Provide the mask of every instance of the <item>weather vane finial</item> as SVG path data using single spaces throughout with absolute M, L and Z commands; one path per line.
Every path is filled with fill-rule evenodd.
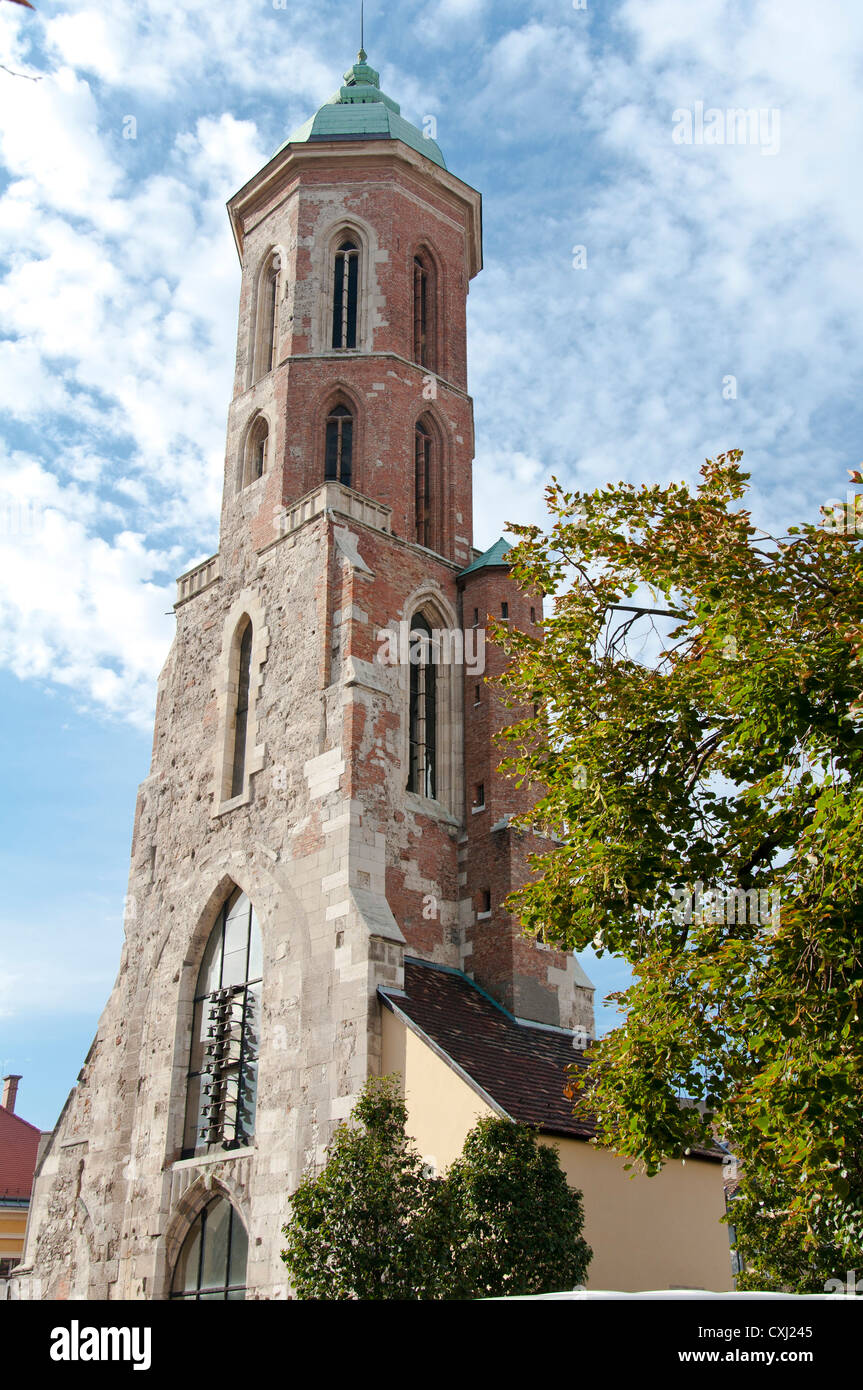
M 364 0 L 361 0 L 361 39 L 359 57 L 360 61 L 365 61 L 366 55 L 364 48 Z

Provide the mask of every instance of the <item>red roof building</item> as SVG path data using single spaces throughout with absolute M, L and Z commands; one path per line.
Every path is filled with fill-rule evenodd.
M 29 1204 L 41 1135 L 40 1130 L 14 1113 L 14 1108 L 19 1076 L 3 1077 L 3 1095 L 0 1107 L 0 1277 L 6 1276 L 21 1258 Z

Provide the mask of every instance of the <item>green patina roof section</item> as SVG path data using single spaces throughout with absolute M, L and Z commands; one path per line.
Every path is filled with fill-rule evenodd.
M 512 544 L 501 537 L 488 549 L 473 561 L 470 565 L 460 572 L 460 577 L 487 567 L 499 567 L 508 565 L 507 554 L 512 548 Z
M 443 168 L 447 166 L 439 146 L 400 114 L 400 105 L 380 91 L 379 75 L 366 61 L 366 53 L 360 49 L 357 62 L 345 75 L 345 85 L 286 141 L 285 145 L 318 141 L 375 138 L 398 139 Z

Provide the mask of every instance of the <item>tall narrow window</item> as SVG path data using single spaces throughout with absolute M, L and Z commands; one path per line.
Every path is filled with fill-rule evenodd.
M 277 330 L 279 285 L 281 266 L 280 256 L 274 252 L 262 270 L 258 285 L 253 344 L 253 365 L 252 380 L 256 381 L 274 368 L 277 351 Z
M 254 1132 L 260 1026 L 260 1001 L 262 966 L 262 944 L 256 914 L 248 897 L 238 889 L 223 907 L 207 943 L 196 986 L 188 1079 L 183 1156 L 187 1157 L 221 1148 L 230 1149 L 250 1142 Z
M 268 442 L 269 429 L 265 417 L 259 417 L 250 430 L 247 436 L 243 461 L 242 476 L 242 486 L 246 486 L 263 476 L 267 468 Z
M 415 435 L 415 497 L 416 539 L 418 543 L 426 547 L 432 547 L 432 457 L 433 441 L 430 432 L 421 421 L 416 424 Z
M 435 799 L 437 792 L 437 711 L 436 688 L 437 666 L 434 657 L 432 631 L 425 617 L 416 617 L 412 624 L 410 647 L 409 752 L 408 790 Z
M 266 429 L 259 432 L 254 442 L 252 457 L 251 461 L 252 469 L 252 476 L 253 480 L 260 478 L 263 474 L 265 470 L 267 435 Z
M 351 413 L 344 405 L 336 405 L 329 414 L 326 424 L 325 461 L 325 480 L 334 480 L 351 487 L 352 471 L 353 420 Z
M 413 260 L 414 341 L 414 360 L 421 365 L 436 371 L 436 288 L 434 270 L 431 262 L 425 255 L 418 255 Z
M 278 282 L 278 264 L 276 260 L 268 271 L 264 287 L 263 319 L 262 364 L 264 373 L 272 369 L 275 345 L 276 327 L 277 288 Z
M 230 1202 L 217 1196 L 201 1212 L 192 1226 L 183 1244 L 175 1268 L 171 1291 L 171 1299 L 194 1300 L 239 1300 L 245 1298 L 248 1249 L 248 1237 L 242 1222 Z
M 239 796 L 244 791 L 251 665 L 252 637 L 253 631 L 251 622 L 247 622 L 240 642 L 234 734 L 234 754 L 230 797 Z
M 348 239 L 339 244 L 335 254 L 333 293 L 332 347 L 340 349 L 354 349 L 357 344 L 357 327 L 359 260 L 359 249 L 355 243 Z

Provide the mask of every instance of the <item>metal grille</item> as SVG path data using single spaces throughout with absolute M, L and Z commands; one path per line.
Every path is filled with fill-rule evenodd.
M 208 940 L 200 970 L 195 994 L 187 1090 L 186 1119 L 183 1153 L 186 1157 L 218 1147 L 231 1148 L 249 1143 L 254 1133 L 260 1027 L 262 961 L 260 932 L 252 905 L 246 895 L 238 892 L 224 906 Z

